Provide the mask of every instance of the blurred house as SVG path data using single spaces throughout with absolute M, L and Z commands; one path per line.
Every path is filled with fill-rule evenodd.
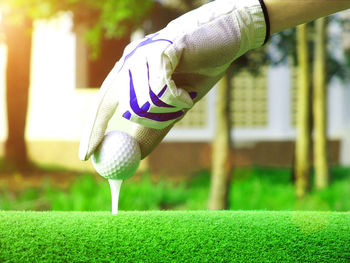
M 120 55 L 128 40 L 104 41 L 100 61 L 90 61 L 87 47 L 79 30 L 72 31 L 72 19 L 68 14 L 50 21 L 36 21 L 33 37 L 30 97 L 26 135 L 30 155 L 33 160 L 39 163 L 56 165 L 81 170 L 91 169 L 91 164 L 78 161 L 78 144 L 90 107 L 93 103 L 99 86 Z M 262 75 L 255 77 L 243 72 L 233 78 L 232 106 L 233 142 L 234 149 L 232 157 L 236 165 L 261 165 L 292 166 L 295 134 L 296 90 L 295 71 L 287 66 L 265 68 Z M 149 158 L 152 169 L 158 172 L 171 173 L 189 173 L 204 168 L 210 167 L 210 144 L 215 132 L 215 102 L 215 88 L 191 110 L 188 114 L 168 135 L 163 142 Z M 329 158 L 333 164 L 338 163 L 350 166 L 350 82 L 345 85 L 335 79 L 329 87 L 328 106 L 328 133 L 330 140 Z M 6 138 L 5 75 L 6 49 L 5 45 L 0 45 L 0 157 L 3 153 L 3 143 Z M 337 38 L 342 34 L 341 29 L 334 27 L 331 31 L 331 37 Z M 115 120 L 111 120 L 109 129 L 115 128 Z

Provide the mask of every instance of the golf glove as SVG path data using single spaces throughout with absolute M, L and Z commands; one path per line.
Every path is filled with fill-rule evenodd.
M 182 118 L 187 111 L 210 90 L 223 75 L 232 62 L 247 51 L 261 46 L 267 39 L 269 30 L 267 12 L 262 0 L 218 0 L 204 5 L 197 9 L 185 14 L 171 22 L 163 29 L 156 33 L 148 36 L 141 40 L 132 42 L 125 48 L 123 56 L 116 64 L 105 80 L 98 94 L 97 102 L 90 117 L 91 118 L 81 140 L 79 156 L 83 160 L 87 160 L 102 140 L 109 120 L 115 114 L 136 124 L 133 135 L 140 145 L 143 158 L 151 152 L 163 138 L 175 122 Z

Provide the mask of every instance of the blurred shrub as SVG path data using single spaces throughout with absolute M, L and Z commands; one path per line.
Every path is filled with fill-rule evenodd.
M 239 210 L 323 210 L 350 211 L 350 168 L 337 167 L 332 169 L 332 183 L 329 188 L 319 192 L 313 191 L 302 201 L 297 201 L 294 195 L 294 189 L 290 169 L 281 169 L 254 167 L 250 168 L 235 168 L 229 199 L 230 209 Z M 110 210 L 110 192 L 108 182 L 101 179 L 97 179 L 90 174 L 83 174 L 76 178 L 69 188 L 65 190 L 59 189 L 49 180 L 44 181 L 40 188 L 31 188 L 19 193 L 9 192 L 5 186 L 0 187 L 0 210 L 45 210 L 68 211 L 103 211 Z M 210 176 L 209 171 L 201 171 L 194 175 L 191 180 L 176 184 L 164 178 L 156 183 L 152 182 L 150 175 L 144 174 L 140 181 L 126 180 L 122 185 L 119 204 L 120 210 L 157 210 L 161 209 L 188 210 L 199 210 L 206 209 L 207 205 Z

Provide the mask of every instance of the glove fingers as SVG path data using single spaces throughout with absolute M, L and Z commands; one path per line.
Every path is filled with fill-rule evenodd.
M 123 83 L 128 83 L 125 87 L 127 91 L 123 93 L 118 110 L 117 115 L 121 116 L 128 120 L 132 121 L 147 127 L 158 129 L 162 129 L 170 125 L 184 114 L 183 109 L 190 108 L 193 106 L 192 98 L 186 90 L 181 88 L 177 88 L 174 82 L 169 78 L 152 78 L 153 75 L 159 74 L 159 71 L 151 71 L 155 68 L 159 69 L 158 60 L 152 64 L 145 61 L 144 63 L 139 62 L 138 64 L 134 63 L 132 69 L 124 68 L 119 75 Z
M 88 160 L 102 140 L 105 134 L 109 121 L 115 112 L 117 108 L 118 104 L 118 100 L 117 89 L 115 86 L 115 82 L 108 77 L 105 82 L 102 86 L 99 92 L 97 102 L 93 110 L 89 115 L 88 123 L 81 140 L 79 151 L 79 158 L 82 160 Z
M 170 104 L 183 109 L 189 109 L 193 107 L 193 99 L 190 94 L 187 90 L 190 90 L 190 87 L 177 87 L 174 81 L 170 80 L 167 85 L 168 85 L 169 89 L 165 92 L 163 98 L 166 103 Z

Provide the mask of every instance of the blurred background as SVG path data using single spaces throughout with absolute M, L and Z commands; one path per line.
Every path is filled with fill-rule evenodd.
M 268 44 L 243 56 L 233 63 L 226 75 L 173 129 L 155 151 L 142 162 L 135 176 L 123 183 L 120 198 L 120 210 L 179 209 L 214 209 L 323 210 L 350 211 L 350 93 L 350 12 L 346 11 L 272 36 Z M 104 79 L 122 54 L 124 47 L 131 41 L 163 28 L 167 23 L 180 15 L 201 5 L 206 1 L 176 0 L 102 0 L 98 1 L 82 0 L 0 0 L 0 210 L 41 210 L 96 211 L 110 209 L 109 184 L 95 173 L 90 162 L 81 162 L 78 158 L 79 141 L 89 110 Z M 117 126 L 112 118 L 108 130 Z

